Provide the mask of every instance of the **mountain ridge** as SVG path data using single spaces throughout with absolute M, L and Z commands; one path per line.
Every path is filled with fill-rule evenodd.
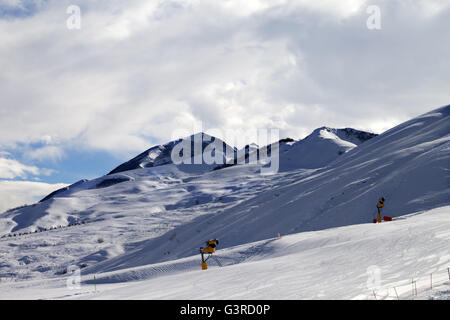
M 307 140 L 300 143 L 287 139 L 279 146 L 286 147 L 286 152 L 280 152 L 280 172 L 268 176 L 260 173 L 265 164 L 257 162 L 214 170 L 210 167 L 198 166 L 200 170 L 193 170 L 194 165 L 182 165 L 168 164 L 125 171 L 74 184 L 53 197 L 39 203 L 0 214 L 0 234 L 6 242 L 3 252 L 7 257 L 0 272 L 30 277 L 45 277 L 59 274 L 61 265 L 73 264 L 87 266 L 83 272 L 87 274 L 119 270 L 182 258 L 198 254 L 198 247 L 207 239 L 218 238 L 222 249 L 275 237 L 279 233 L 283 235 L 328 229 L 344 226 L 371 223 L 376 211 L 377 199 L 382 195 L 386 200 L 382 214 L 397 219 L 412 212 L 419 213 L 438 207 L 450 205 L 450 185 L 448 177 L 450 158 L 450 106 L 446 106 L 405 122 L 355 147 L 348 141 L 342 145 L 339 136 L 323 128 L 309 140 L 320 139 L 335 158 L 326 165 L 313 168 L 288 167 L 293 163 L 282 161 L 312 142 Z M 38 251 L 32 249 L 25 255 L 23 246 L 7 247 L 8 241 L 13 241 L 10 232 L 27 234 L 18 238 L 33 247 L 35 237 L 44 243 Z M 322 148 L 317 148 L 318 156 L 326 158 Z M 40 236 L 34 231 L 51 230 Z M 341 147 L 349 151 L 337 155 Z M 76 225 L 71 228 L 58 228 L 69 224 Z M 79 226 L 78 221 L 91 222 Z
M 173 163 L 170 158 L 171 152 L 175 146 L 184 139 L 177 139 L 161 145 L 157 145 L 153 146 L 129 160 L 119 165 L 106 175 L 113 175 L 136 169 L 155 167 Z M 216 170 L 235 165 L 247 163 L 251 154 L 256 152 L 256 159 L 260 159 L 259 155 L 261 149 L 256 143 L 251 143 L 245 146 L 241 151 L 228 145 L 225 141 L 209 135 L 203 132 L 199 132 L 188 137 L 192 142 L 195 136 L 201 135 L 202 137 L 206 137 L 207 142 L 202 144 L 202 151 L 212 142 L 218 142 L 223 145 L 224 150 L 228 148 L 233 151 L 233 158 L 229 160 L 224 159 L 225 164 L 214 165 L 211 170 Z M 323 126 L 314 130 L 311 134 L 304 138 L 299 140 L 288 138 L 280 139 L 278 143 L 280 152 L 286 152 L 294 144 L 306 139 L 310 139 L 315 135 L 322 130 L 330 131 L 352 141 L 356 140 L 360 143 L 368 140 L 373 137 L 377 136 L 377 134 L 350 128 L 337 129 Z M 60 197 L 64 192 L 76 188 L 89 180 L 83 179 L 65 187 L 54 191 L 43 198 L 39 202 L 45 201 L 59 195 Z M 196 156 L 194 153 L 194 148 L 192 148 L 192 157 Z M 127 181 L 127 179 L 122 177 L 118 180 Z M 271 145 L 263 147 L 271 150 Z M 103 185 L 109 185 L 106 181 Z

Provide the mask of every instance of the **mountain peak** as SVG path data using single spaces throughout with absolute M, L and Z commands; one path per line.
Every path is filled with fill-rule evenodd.
M 130 170 L 160 166 L 172 163 L 171 154 L 174 147 L 184 140 L 190 140 L 192 143 L 198 140 L 202 141 L 202 152 L 211 142 L 220 143 L 225 147 L 233 149 L 220 139 L 203 132 L 199 132 L 187 137 L 174 140 L 162 145 L 156 145 L 145 151 L 128 161 L 120 165 L 107 174 L 112 174 Z M 192 147 L 191 154 L 192 158 L 199 155 L 194 154 L 197 150 Z
M 288 146 L 280 147 L 280 167 L 282 171 L 298 168 L 306 168 L 310 169 L 323 167 L 334 161 L 341 155 L 351 150 L 362 143 L 376 136 L 376 134 L 351 128 L 346 128 L 340 129 L 323 126 L 316 129 L 305 138 L 297 141 Z
M 314 130 L 310 135 L 305 138 L 305 139 L 316 136 L 320 136 L 323 138 L 330 138 L 330 135 L 326 133 L 330 133 L 341 139 L 350 142 L 356 145 L 358 145 L 378 135 L 377 134 L 352 128 L 346 127 L 348 128 L 333 128 L 324 126 Z

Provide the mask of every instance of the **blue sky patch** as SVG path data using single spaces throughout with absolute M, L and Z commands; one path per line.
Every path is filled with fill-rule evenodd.
M 37 13 L 40 9 L 48 3 L 48 0 L 20 0 L 15 4 L 11 4 L 0 2 L 0 19 L 26 18 L 32 16 Z

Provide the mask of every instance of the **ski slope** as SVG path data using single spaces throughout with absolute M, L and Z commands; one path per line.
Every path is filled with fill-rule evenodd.
M 447 270 L 450 265 L 450 205 L 428 211 L 418 212 L 386 223 L 353 225 L 312 232 L 304 232 L 260 241 L 218 250 L 215 255 L 221 262 L 221 267 L 210 258 L 208 270 L 200 270 L 200 254 L 186 258 L 104 273 L 91 274 L 82 270 L 80 288 L 69 289 L 66 284 L 69 276 L 38 280 L 0 283 L 0 298 L 29 299 L 230 299 L 373 299 L 375 291 L 377 299 L 398 299 L 392 294 L 395 286 L 399 299 L 448 299 L 450 286 Z M 416 296 L 411 296 L 411 277 L 419 279 Z M 379 282 L 371 281 L 371 272 L 374 268 L 379 271 Z M 430 290 L 429 277 L 434 274 L 434 287 Z
M 155 166 L 154 159 L 163 160 L 167 154 L 142 154 L 129 164 L 140 168 L 118 172 L 91 180 L 82 180 L 56 193 L 39 203 L 0 214 L 0 275 L 3 297 L 38 297 L 55 298 L 74 297 L 65 291 L 65 273 L 70 265 L 82 267 L 85 284 L 92 287 L 92 278 L 95 274 L 103 293 L 98 297 L 107 298 L 108 289 L 121 290 L 132 281 L 161 288 L 166 284 L 168 288 L 141 298 L 156 298 L 199 297 L 192 290 L 176 291 L 176 279 L 200 279 L 204 273 L 199 273 L 198 248 L 211 238 L 220 238 L 222 271 L 230 275 L 222 280 L 237 283 L 220 297 L 235 298 L 242 289 L 237 273 L 253 282 L 248 288 L 267 282 L 267 288 L 278 285 L 278 279 L 286 279 L 300 287 L 306 287 L 304 295 L 285 288 L 288 294 L 267 293 L 267 298 L 362 298 L 366 293 L 360 283 L 368 265 L 379 265 L 384 271 L 390 264 L 397 273 L 386 272 L 387 285 L 408 278 L 411 272 L 427 273 L 444 267 L 448 262 L 449 242 L 445 231 L 450 201 L 450 105 L 415 118 L 359 144 L 356 135 L 325 127 L 317 129 L 309 138 L 291 143 L 280 143 L 280 173 L 262 176 L 260 163 L 233 166 L 213 171 L 211 165 L 176 165 L 169 163 Z M 407 236 L 423 255 L 436 255 L 429 263 L 420 264 L 421 255 L 412 256 L 404 272 L 400 270 L 405 250 L 413 250 L 404 242 Z M 370 224 L 376 211 L 375 205 L 379 196 L 387 198 L 382 214 L 397 218 L 395 222 L 378 225 Z M 322 296 L 311 281 L 319 277 L 339 283 L 351 291 L 347 293 L 337 287 Z M 296 276 L 284 277 L 286 265 L 296 271 Z M 349 277 L 340 275 L 346 267 L 354 271 Z M 343 265 L 335 273 L 331 272 L 333 264 Z M 305 165 L 314 159 L 318 160 L 315 165 Z M 328 271 L 332 276 L 315 274 Z M 117 298 L 128 296 L 117 291 Z M 279 232 L 284 238 L 274 241 Z M 263 297 L 262 291 L 251 298 Z M 422 213 L 404 219 L 410 213 Z M 315 257 L 324 264 L 315 264 Z M 435 231 L 438 236 L 429 238 Z M 404 244 L 396 248 L 396 242 Z
M 290 234 L 305 231 L 312 231 L 372 221 L 376 212 L 375 204 L 379 196 L 385 196 L 387 203 L 383 214 L 394 217 L 450 204 L 450 187 L 448 170 L 450 161 L 450 106 L 428 115 L 424 115 L 372 139 L 344 154 L 328 167 L 317 169 L 300 169 L 278 174 L 273 177 L 265 177 L 257 174 L 257 167 L 253 176 L 260 190 L 255 190 L 249 184 L 244 188 L 250 191 L 250 195 L 221 209 L 205 206 L 206 210 L 202 214 L 187 222 L 180 224 L 164 234 L 135 244 L 129 252 L 100 263 L 93 267 L 97 271 L 109 271 L 185 257 L 195 254 L 205 239 L 218 238 L 224 248 L 271 238 L 278 234 Z M 199 185 L 214 181 L 215 188 L 227 177 L 236 177 L 230 182 L 238 184 L 244 178 L 240 171 L 247 167 L 239 166 L 206 173 L 191 181 Z

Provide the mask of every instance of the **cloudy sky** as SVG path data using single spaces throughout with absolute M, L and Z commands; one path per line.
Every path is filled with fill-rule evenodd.
M 319 126 L 350 127 L 380 133 L 401 122 L 430 110 L 450 103 L 450 2 L 446 0 L 338 0 L 270 0 L 215 1 L 113 0 L 0 0 L 0 210 L 35 201 L 56 188 L 83 178 L 93 178 L 106 173 L 122 162 L 156 144 L 168 142 L 177 128 L 192 129 L 192 124 L 201 121 L 204 131 L 215 129 L 236 131 L 263 128 L 279 128 L 281 137 L 302 138 Z M 371 6 L 376 6 L 378 17 Z

